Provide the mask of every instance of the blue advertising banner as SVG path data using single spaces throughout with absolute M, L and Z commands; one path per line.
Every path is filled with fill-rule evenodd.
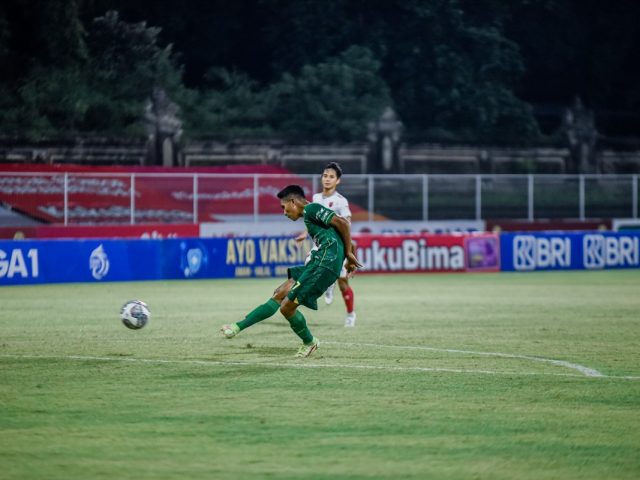
M 251 238 L 194 238 L 151 240 L 58 240 L 0 241 L 0 285 L 10 285 L 71 282 L 133 281 L 144 280 L 284 276 L 289 266 L 302 264 L 311 246 L 309 239 L 299 244 L 291 237 Z
M 145 240 L 108 240 L 104 239 L 0 241 L 0 285 L 76 282 L 128 281 L 174 279 L 263 277 L 286 276 L 288 266 L 303 264 L 311 245 L 310 239 L 298 244 L 291 236 L 277 237 L 192 238 Z M 414 240 L 403 237 L 373 237 L 367 239 L 372 245 L 368 247 L 364 239 L 359 237 L 361 260 L 369 264 L 364 272 L 409 271 L 409 267 L 423 271 L 519 271 L 622 268 L 640 268 L 640 231 L 628 232 L 532 233 L 502 233 L 498 241 L 496 235 L 443 237 Z
M 583 232 L 567 233 L 563 232 L 545 233 L 508 233 L 500 234 L 501 264 L 503 271 L 565 270 L 580 269 L 640 268 L 640 232 Z

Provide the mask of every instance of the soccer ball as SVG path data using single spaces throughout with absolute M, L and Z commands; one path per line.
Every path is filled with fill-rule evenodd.
M 151 315 L 147 304 L 139 300 L 132 300 L 125 303 L 121 309 L 121 320 L 126 327 L 132 329 L 141 329 L 146 325 Z

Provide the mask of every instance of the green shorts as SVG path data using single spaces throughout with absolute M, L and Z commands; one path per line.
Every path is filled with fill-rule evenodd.
M 339 278 L 334 272 L 326 268 L 317 266 L 319 265 L 313 261 L 303 266 L 292 267 L 288 269 L 288 277 L 296 281 L 287 296 L 290 300 L 314 310 L 318 310 L 317 299 Z

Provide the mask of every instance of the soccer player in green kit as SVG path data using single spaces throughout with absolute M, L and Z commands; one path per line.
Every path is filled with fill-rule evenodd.
M 348 221 L 337 215 L 331 210 L 317 203 L 311 203 L 306 200 L 303 189 L 297 185 L 289 185 L 277 194 L 284 213 L 289 219 L 295 221 L 302 217 L 308 232 L 318 247 L 313 253 L 311 259 L 306 265 L 288 268 L 288 279 L 276 289 L 272 297 L 265 303 L 255 308 L 242 320 L 230 325 L 223 325 L 221 331 L 226 338 L 233 338 L 241 331 L 252 325 L 272 316 L 279 310 L 288 321 L 293 331 L 299 336 L 303 343 L 295 355 L 299 357 L 308 357 L 319 347 L 319 341 L 310 332 L 304 316 L 298 309 L 299 304 L 315 310 L 319 309 L 316 301 L 339 277 L 345 258 L 347 271 L 352 271 L 361 266 L 354 253 Z

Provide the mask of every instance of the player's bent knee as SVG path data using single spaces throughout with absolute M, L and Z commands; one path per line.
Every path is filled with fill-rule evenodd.
M 274 292 L 272 298 L 279 303 L 281 303 L 287 295 L 291 289 L 294 283 L 293 279 L 289 279 L 277 288 Z
M 281 305 L 279 310 L 282 315 L 287 319 L 291 317 L 295 314 L 297 308 L 297 304 L 293 302 L 288 299 L 284 300 Z

